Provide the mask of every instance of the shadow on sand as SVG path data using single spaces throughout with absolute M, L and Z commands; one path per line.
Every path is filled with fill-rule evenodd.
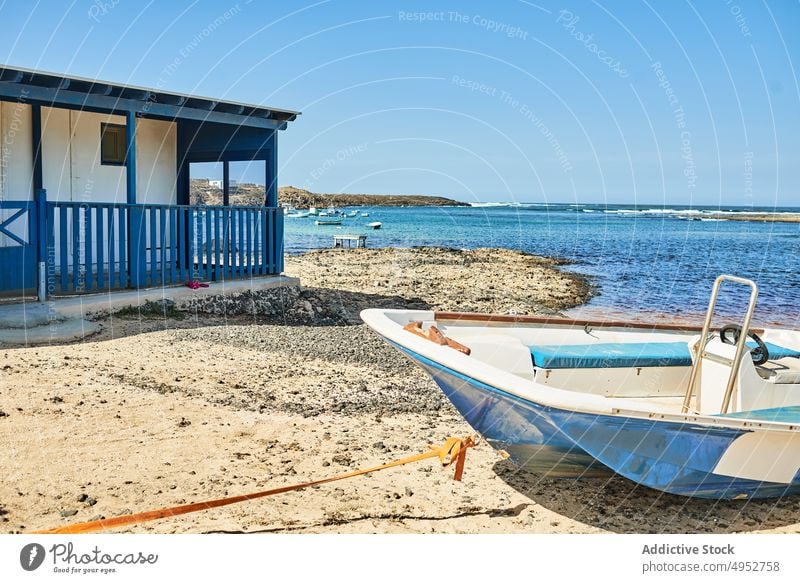
M 800 532 L 800 497 L 796 496 L 779 499 L 740 501 L 720 501 L 697 499 L 668 494 L 645 487 L 621 477 L 570 479 L 549 478 L 521 470 L 507 459 L 494 465 L 494 472 L 504 481 L 520 493 L 553 512 L 585 524 L 616 533 L 718 533 L 747 532 L 796 525 L 793 531 Z

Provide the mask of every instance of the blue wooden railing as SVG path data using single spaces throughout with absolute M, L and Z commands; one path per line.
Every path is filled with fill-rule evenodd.
M 48 273 L 52 275 L 58 293 L 79 293 L 124 288 L 142 288 L 177 284 L 192 280 L 219 281 L 282 273 L 283 268 L 283 214 L 279 208 L 249 206 L 221 207 L 169 205 L 56 202 L 47 202 Z

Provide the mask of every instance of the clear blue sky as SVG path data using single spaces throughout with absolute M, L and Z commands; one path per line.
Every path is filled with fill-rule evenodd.
M 800 3 L 740 0 L 615 2 L 451 2 L 436 0 L 413 2 L 209 2 L 134 2 L 129 0 L 0 2 L 0 62 L 21 66 L 301 110 L 304 114 L 280 136 L 280 182 L 323 192 L 414 193 L 452 196 L 460 199 L 571 202 L 800 205 Z

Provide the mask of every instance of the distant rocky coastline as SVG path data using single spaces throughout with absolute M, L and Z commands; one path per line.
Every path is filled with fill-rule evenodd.
M 470 204 L 448 198 L 437 196 L 409 195 L 344 194 L 320 194 L 292 186 L 285 186 L 279 188 L 279 202 L 299 208 L 307 208 L 312 207 L 323 208 L 331 206 L 337 207 L 352 206 L 469 206 Z
M 764 212 L 740 213 L 723 212 L 721 213 L 709 213 L 702 218 L 708 220 L 733 221 L 767 222 L 786 223 L 800 223 L 800 213 L 777 213 L 773 212 L 769 213 Z M 685 213 L 680 213 L 676 216 L 689 219 L 697 219 L 696 215 Z
M 470 206 L 470 204 L 448 198 L 436 196 L 410 195 L 341 194 L 316 193 L 293 186 L 279 187 L 279 204 L 299 208 L 315 207 L 319 208 L 357 206 Z M 191 179 L 191 204 L 220 205 L 223 201 L 222 189 L 206 179 Z M 244 183 L 230 187 L 230 204 L 245 205 L 258 205 L 263 203 L 265 192 L 263 185 Z

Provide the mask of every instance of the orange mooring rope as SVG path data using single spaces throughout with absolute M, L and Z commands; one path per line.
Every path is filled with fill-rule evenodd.
M 77 534 L 93 532 L 137 524 L 154 520 L 196 512 L 278 494 L 299 490 L 309 487 L 328 483 L 400 466 L 435 457 L 439 458 L 443 468 L 456 463 L 454 479 L 460 481 L 462 476 L 467 449 L 475 445 L 473 437 L 459 438 L 450 437 L 440 446 L 423 453 L 404 458 L 378 466 L 359 470 L 319 480 L 248 494 L 150 511 L 134 514 L 64 526 L 52 529 L 33 532 L 36 534 Z

